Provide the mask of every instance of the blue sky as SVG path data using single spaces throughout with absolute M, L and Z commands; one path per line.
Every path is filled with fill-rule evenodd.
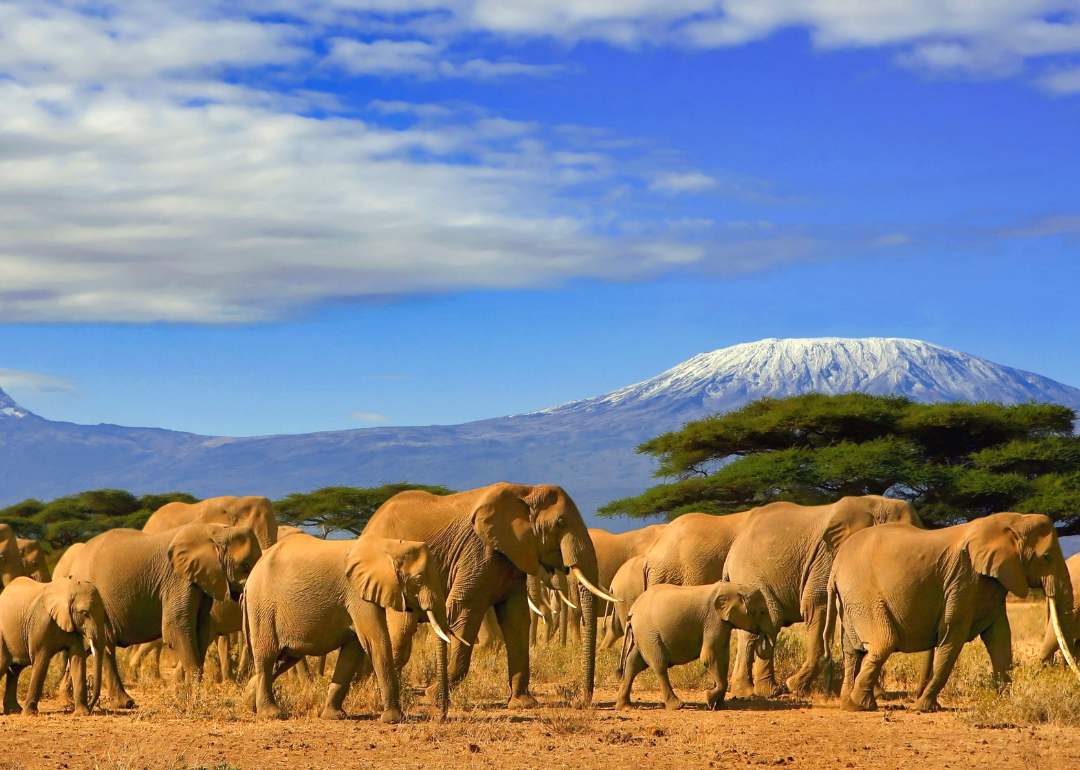
M 1076 2 L 735 0 L 547 0 L 360 0 L 345 5 L 287 0 L 253 6 L 202 0 L 196 3 L 3 4 L 0 18 L 0 385 L 29 409 L 52 419 L 146 425 L 228 435 L 455 422 L 540 408 L 639 381 L 704 350 L 772 336 L 897 336 L 921 338 L 1080 386 L 1080 323 L 1076 320 L 1080 98 L 1080 24 Z

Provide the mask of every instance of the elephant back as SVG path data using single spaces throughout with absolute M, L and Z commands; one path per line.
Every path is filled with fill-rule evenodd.
M 722 578 L 724 567 L 731 549 L 756 513 L 754 510 L 720 516 L 702 513 L 686 513 L 667 525 L 659 534 L 645 555 L 647 585 L 671 584 L 676 585 L 702 585 L 715 583 Z
M 154 512 L 143 527 L 144 532 L 154 534 L 165 532 L 192 523 L 217 524 L 227 526 L 246 526 L 254 532 L 262 549 L 266 550 L 276 543 L 278 538 L 278 524 L 269 498 L 254 496 L 240 497 L 222 496 L 191 504 L 180 502 L 171 502 Z

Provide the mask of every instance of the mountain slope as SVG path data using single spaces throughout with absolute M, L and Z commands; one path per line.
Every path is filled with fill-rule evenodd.
M 787 396 L 811 391 L 897 393 L 922 401 L 964 399 L 1014 402 L 1029 399 L 1052 401 L 1080 408 L 1080 391 L 1049 379 L 922 342 L 896 339 L 763 340 L 701 354 L 649 380 L 604 395 L 535 412 L 453 426 L 395 427 L 247 438 L 208 437 L 156 429 L 51 422 L 26 412 L 0 391 L 0 505 L 30 496 L 49 497 L 90 488 L 113 486 L 139 492 L 183 489 L 204 497 L 215 494 L 265 494 L 273 497 L 330 484 L 364 485 L 405 478 L 464 489 L 502 480 L 560 483 L 567 488 L 586 513 L 614 497 L 637 493 L 649 485 L 652 460 L 633 453 L 639 442 L 708 413 L 730 409 L 762 396 Z

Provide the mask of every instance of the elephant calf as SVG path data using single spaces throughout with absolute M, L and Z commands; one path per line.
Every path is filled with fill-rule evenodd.
M 618 672 L 622 680 L 616 702 L 616 709 L 629 707 L 633 679 L 647 667 L 654 669 L 660 684 L 667 709 L 678 709 L 683 705 L 672 690 L 668 675 L 668 666 L 686 664 L 698 658 L 715 680 L 716 686 L 707 696 L 708 706 L 713 709 L 721 707 L 726 693 L 730 638 L 733 627 L 758 634 L 757 653 L 764 658 L 771 658 L 775 646 L 776 632 L 762 594 L 755 589 L 726 582 L 718 582 L 711 585 L 693 586 L 656 585 L 645 591 L 630 609 Z
M 323 655 L 341 649 L 321 717 L 331 719 L 344 717 L 342 704 L 365 653 L 370 657 L 384 703 L 383 723 L 401 722 L 399 686 L 386 619 L 386 608 L 426 615 L 436 633 L 448 642 L 443 581 L 425 543 L 386 539 L 369 535 L 353 540 L 327 541 L 298 533 L 272 547 L 253 569 L 242 601 L 245 638 L 251 649 L 254 674 L 247 687 L 246 696 L 260 718 L 281 716 L 273 695 L 273 681 L 304 657 Z M 440 656 L 440 691 L 446 692 L 445 653 Z
M 624 633 L 630 608 L 636 600 L 646 590 L 645 556 L 636 556 L 629 559 L 619 568 L 611 582 L 611 593 L 622 601 L 618 603 L 609 603 L 610 616 L 606 633 L 601 646 L 606 649 L 613 646 Z
M 75 715 L 87 715 L 96 704 L 100 690 L 102 657 L 107 641 L 107 622 L 104 604 L 98 591 L 88 582 L 58 578 L 49 583 L 42 583 L 27 577 L 18 577 L 0 595 L 0 677 L 6 676 L 4 699 L 4 714 L 18 711 L 17 693 L 18 677 L 25 667 L 32 666 L 29 688 L 22 712 L 35 715 L 52 656 L 63 650 L 69 653 L 75 699 Z M 85 672 L 86 656 L 94 653 L 95 667 L 92 696 L 87 701 Z

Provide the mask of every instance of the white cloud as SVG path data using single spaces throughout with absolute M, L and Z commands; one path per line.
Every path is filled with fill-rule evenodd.
M 380 414 L 367 412 L 355 411 L 348 414 L 349 418 L 357 421 L 377 423 L 388 423 L 391 421 L 385 416 Z
M 650 189 L 667 193 L 700 192 L 717 186 L 717 180 L 701 172 L 695 171 L 683 173 L 666 172 L 658 175 L 649 185 Z
M 78 392 L 76 381 L 69 378 L 22 370 L 0 368 L 0 388 L 15 393 L 66 393 L 73 394 Z

